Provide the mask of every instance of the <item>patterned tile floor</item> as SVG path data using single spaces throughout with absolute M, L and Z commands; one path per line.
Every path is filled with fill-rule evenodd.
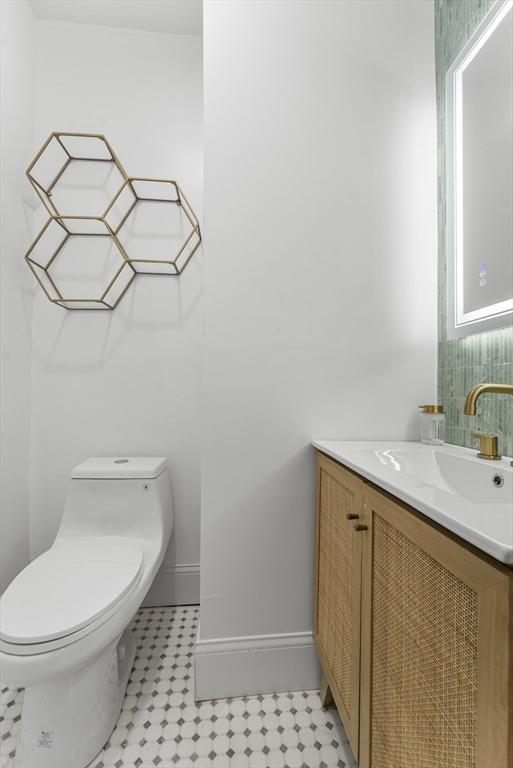
M 324 711 L 316 690 L 217 700 L 195 703 L 193 696 L 193 651 L 199 614 L 196 607 L 142 608 L 134 619 L 133 628 L 137 638 L 137 653 L 120 716 L 111 738 L 90 768 L 273 768 L 356 768 L 343 730 L 335 710 Z M 23 690 L 4 687 L 2 691 L 0 722 L 1 730 L 1 768 L 11 766 L 22 712 Z

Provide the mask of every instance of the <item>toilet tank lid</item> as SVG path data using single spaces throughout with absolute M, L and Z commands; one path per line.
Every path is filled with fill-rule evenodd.
M 71 479 L 149 479 L 158 477 L 167 467 L 167 460 L 163 457 L 137 457 L 120 455 L 112 457 L 91 457 L 82 462 L 74 468 L 71 475 Z

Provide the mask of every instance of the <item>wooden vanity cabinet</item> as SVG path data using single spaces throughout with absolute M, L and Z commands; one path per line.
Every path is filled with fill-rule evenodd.
M 315 613 L 315 633 L 325 676 L 337 706 L 360 768 L 513 768 L 513 570 L 482 554 L 404 504 L 323 455 L 318 454 L 317 535 L 317 599 Z M 349 655 L 341 660 L 340 653 L 349 647 Z M 359 516 L 348 521 L 347 513 Z

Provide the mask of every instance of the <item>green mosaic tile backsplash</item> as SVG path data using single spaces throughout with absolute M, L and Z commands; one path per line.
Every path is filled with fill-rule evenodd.
M 438 322 L 438 401 L 444 404 L 446 409 L 446 442 L 471 447 L 477 445 L 472 436 L 473 431 L 499 435 L 500 450 L 504 455 L 513 456 L 513 397 L 505 395 L 483 395 L 478 402 L 478 413 L 476 417 L 464 416 L 463 409 L 466 393 L 475 385 L 482 382 L 513 383 L 513 327 L 478 334 L 455 340 L 447 340 L 445 227 L 446 217 L 445 173 L 445 79 L 447 70 L 492 5 L 494 0 L 435 0 L 435 41 L 438 149 Z

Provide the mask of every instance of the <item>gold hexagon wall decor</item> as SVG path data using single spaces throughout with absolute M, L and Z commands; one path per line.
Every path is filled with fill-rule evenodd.
M 48 299 L 55 304 L 71 310 L 84 309 L 115 309 L 135 278 L 135 270 L 128 262 L 122 246 L 113 231 L 101 217 L 83 216 L 63 217 L 51 216 L 38 234 L 25 256 L 25 260 Z
M 201 241 L 200 223 L 176 180 L 142 177 L 128 177 L 105 213 L 105 219 L 122 244 L 128 261 L 138 274 L 181 275 Z
M 67 309 L 114 309 L 125 294 L 138 273 L 179 276 L 202 241 L 199 222 L 180 186 L 173 180 L 128 176 L 105 136 L 96 133 L 52 132 L 26 171 L 27 177 L 50 216 L 25 255 L 25 260 L 49 301 Z M 152 223 L 148 232 L 147 203 L 153 210 Z M 95 170 L 88 177 L 75 173 L 86 167 Z M 73 287 L 73 280 L 78 277 L 80 282 Z M 81 214 L 70 213 L 71 206 Z
M 127 177 L 127 174 L 106 137 L 101 134 L 96 134 L 65 132 L 53 132 L 43 145 L 28 168 L 26 174 L 32 186 L 50 215 L 55 216 L 72 216 L 78 211 L 85 215 L 102 217 L 116 192 L 120 189 Z

